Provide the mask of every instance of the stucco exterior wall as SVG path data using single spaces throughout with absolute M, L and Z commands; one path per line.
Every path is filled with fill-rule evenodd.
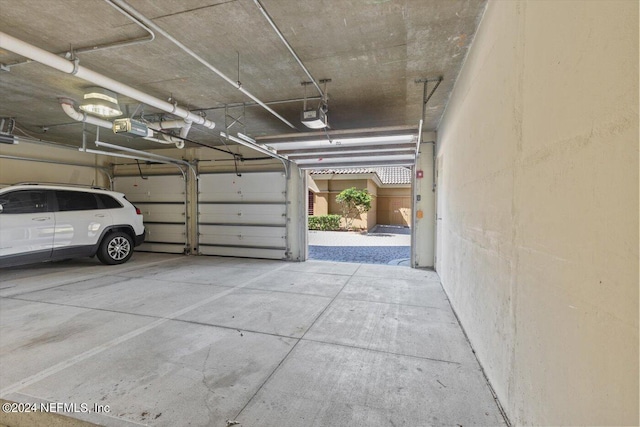
M 412 218 L 411 207 L 411 188 L 379 188 L 377 200 L 377 220 L 379 224 L 392 225 L 410 226 Z
M 438 131 L 438 206 L 436 266 L 451 301 L 504 408 L 514 425 L 638 425 L 638 1 L 490 1 Z

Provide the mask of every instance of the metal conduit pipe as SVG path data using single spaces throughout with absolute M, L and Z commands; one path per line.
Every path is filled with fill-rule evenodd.
M 121 8 L 134 17 L 138 19 L 146 25 L 162 35 L 188 54 L 201 63 L 258 104 L 291 128 L 296 129 L 296 127 L 268 106 L 242 87 L 240 83 L 233 80 L 227 76 L 192 50 L 162 29 L 152 21 L 143 15 L 124 1 L 122 0 L 104 0 L 113 5 Z
M 260 104 L 253 102 L 240 102 L 238 103 L 231 103 L 219 106 L 213 107 L 192 109 L 192 111 L 206 111 L 222 109 L 228 108 L 243 107 L 254 107 Z M 322 100 L 323 98 L 319 96 L 311 96 L 304 98 L 293 98 L 289 99 L 263 102 L 268 105 L 273 105 L 289 103 L 298 102 L 302 102 L 306 99 L 308 101 L 318 100 Z
M 185 109 L 181 108 L 103 75 L 78 65 L 78 61 L 69 61 L 45 50 L 29 44 L 3 32 L 0 32 L 0 47 L 61 71 L 72 75 L 97 85 L 137 100 L 143 103 L 188 120 L 211 129 L 215 128 L 215 123 L 208 120 Z
M 254 2 L 259 9 L 265 17 L 278 36 L 287 48 L 316 88 L 324 100 L 326 99 L 326 95 L 322 90 L 317 82 L 303 63 L 286 39 L 271 17 L 266 10 L 260 1 L 261 0 L 254 0 Z
M 142 139 L 153 142 L 156 142 L 161 144 L 172 145 L 174 144 L 174 142 L 161 139 L 153 137 L 143 137 Z

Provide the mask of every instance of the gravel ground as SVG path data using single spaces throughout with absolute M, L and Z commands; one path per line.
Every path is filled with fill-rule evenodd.
M 411 238 L 409 229 L 402 227 L 378 226 L 369 233 L 324 231 L 309 231 L 309 259 L 335 261 L 380 264 L 407 265 L 410 257 L 410 250 Z

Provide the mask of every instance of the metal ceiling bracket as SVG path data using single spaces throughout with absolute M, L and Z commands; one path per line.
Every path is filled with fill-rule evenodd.
M 426 106 L 431 97 L 442 81 L 444 77 L 440 76 L 437 78 L 427 78 L 417 79 L 414 81 L 416 84 L 423 83 L 422 119 L 422 121 L 425 121 L 426 115 Z M 429 94 L 427 96 L 427 86 L 429 82 L 434 82 L 436 83 Z
M 431 98 L 433 94 L 443 80 L 443 76 L 440 76 L 436 79 L 419 79 L 415 80 L 415 83 L 423 83 L 423 99 L 422 118 L 420 122 L 420 133 L 419 135 L 418 150 L 422 136 L 422 125 L 425 120 L 426 116 L 426 107 L 428 102 Z M 432 191 L 435 192 L 436 190 L 436 180 L 435 176 L 436 160 L 436 144 L 434 140 L 433 145 L 433 166 L 432 164 L 433 176 Z M 436 82 L 430 93 L 427 96 L 427 86 L 429 82 Z M 416 155 L 417 158 L 417 152 Z

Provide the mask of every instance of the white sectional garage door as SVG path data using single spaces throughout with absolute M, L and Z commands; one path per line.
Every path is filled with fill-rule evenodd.
M 142 211 L 147 234 L 144 244 L 136 249 L 143 251 L 174 253 L 184 253 L 187 247 L 186 198 L 185 183 L 182 175 L 150 175 L 144 179 L 139 176 L 119 176 L 114 179 L 115 190 L 124 193 L 129 201 Z
M 287 244 L 286 239 L 287 209 L 286 178 L 283 172 L 251 172 L 238 176 L 233 173 L 203 174 L 199 176 L 199 202 L 198 206 L 199 250 L 200 254 L 277 259 L 286 259 Z

